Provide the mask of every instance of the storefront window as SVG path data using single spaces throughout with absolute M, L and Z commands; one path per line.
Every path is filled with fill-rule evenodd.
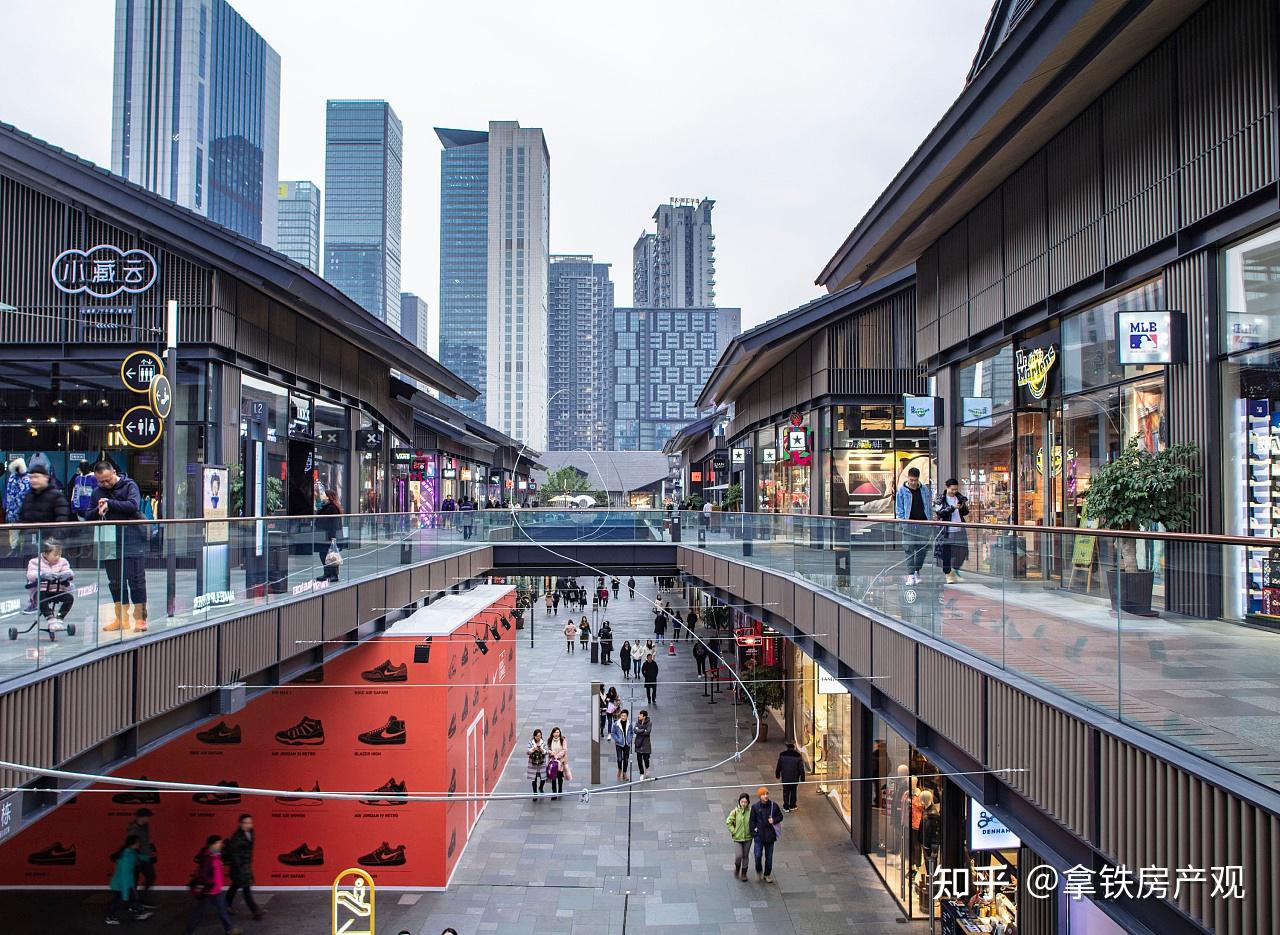
M 1158 278 L 1063 320 L 1061 330 L 1062 383 L 1064 392 L 1069 394 L 1159 371 L 1160 367 L 1152 365 L 1122 367 L 1118 361 L 1116 333 L 1116 312 L 1165 308 L 1164 282 Z
M 381 512 L 383 508 L 383 497 L 386 486 L 386 440 L 383 426 L 364 413 L 360 413 L 357 435 L 357 456 L 359 460 L 359 513 Z
M 919 468 L 924 482 L 928 483 L 932 474 L 931 444 L 928 429 L 906 429 L 901 406 L 866 405 L 862 406 L 836 406 L 827 410 L 829 431 L 832 445 L 830 512 L 840 516 L 893 516 L 893 495 L 911 466 Z
M 958 397 L 991 400 L 991 409 L 1001 409 L 1012 405 L 1014 401 L 1014 358 L 1012 345 L 1005 345 L 992 354 L 973 361 L 961 367 L 958 380 Z
M 798 732 L 798 743 L 811 770 L 810 778 L 818 782 L 817 790 L 827 796 L 847 826 L 850 822 L 852 813 L 851 790 L 852 763 L 849 742 L 851 735 L 851 697 L 847 689 L 799 648 L 792 645 L 795 663 L 793 669 L 799 677 L 794 695 L 798 709 L 794 714 Z

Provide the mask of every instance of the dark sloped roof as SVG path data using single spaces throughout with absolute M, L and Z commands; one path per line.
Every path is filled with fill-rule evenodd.
M 1039 0 L 998 0 L 993 6 L 965 83 L 971 82 L 992 57 L 1028 11 Z
M 475 400 L 479 392 L 322 278 L 285 256 L 82 158 L 36 138 L 8 124 L 0 123 L 0 166 L 23 182 L 74 200 L 246 282 L 283 301 L 386 362 L 388 366 L 423 381 L 452 396 Z

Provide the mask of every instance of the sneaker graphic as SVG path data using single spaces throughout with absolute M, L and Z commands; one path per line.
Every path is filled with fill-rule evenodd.
M 73 866 L 76 862 L 76 852 L 75 845 L 63 846 L 60 841 L 42 850 L 30 853 L 27 860 L 28 864 L 43 866 Z
M 373 790 L 374 797 L 359 800 L 362 804 L 373 805 L 401 805 L 406 804 L 407 781 L 398 782 L 392 777 L 377 789 Z M 384 795 L 376 795 L 381 792 Z
M 304 716 L 298 723 L 292 727 L 276 732 L 275 737 L 276 741 L 285 745 L 322 745 L 324 741 L 323 723 L 319 720 Z
M 315 805 L 324 802 L 322 798 L 301 794 L 297 796 L 279 796 L 275 797 L 275 802 L 286 805 Z M 304 790 L 299 787 L 296 791 L 299 793 L 305 793 L 306 791 L 321 792 L 318 780 L 314 785 L 312 790 Z
M 392 849 L 385 840 L 374 852 L 358 857 L 358 863 L 364 866 L 372 867 L 399 866 L 405 864 L 405 845 L 401 844 Z
M 311 850 L 307 844 L 303 843 L 291 851 L 283 853 L 278 855 L 278 861 L 282 864 L 289 866 L 319 866 L 324 864 L 324 854 L 322 846 Z
M 451 773 L 451 777 L 448 789 L 449 794 L 455 793 L 457 788 L 457 771 L 455 767 Z
M 324 670 L 323 666 L 319 666 L 304 673 L 293 680 L 297 684 L 322 684 L 324 681 Z
M 358 737 L 359 742 L 368 745 L 401 745 L 406 743 L 406 727 L 405 722 L 391 715 L 385 725 L 375 729 L 360 733 Z
M 128 805 L 159 804 L 160 800 L 159 792 L 155 789 L 141 788 L 135 788 L 135 790 L 118 793 L 112 796 L 112 802 L 117 804 Z M 147 780 L 148 776 L 142 775 L 138 779 Z
M 206 805 L 227 805 L 240 803 L 242 798 L 239 792 L 218 793 L 208 792 L 201 792 L 192 795 L 192 801 L 197 804 Z M 217 786 L 232 788 L 239 787 L 237 782 L 229 780 L 217 782 Z
M 480 695 L 479 686 L 477 685 L 474 690 L 472 698 L 472 702 L 473 706 L 479 706 Z
M 376 683 L 407 682 L 407 664 L 394 665 L 388 659 L 372 669 L 362 672 L 362 678 L 367 681 Z
M 468 647 L 464 646 L 461 657 L 461 666 L 465 667 L 468 661 L 469 655 Z
M 209 729 L 197 732 L 196 737 L 198 741 L 205 744 L 214 745 L 239 744 L 242 740 L 240 725 L 228 726 L 223 720 Z
M 447 858 L 451 858 L 453 855 L 456 848 L 457 840 L 456 828 L 451 833 L 450 840 L 447 849 Z
M 452 659 L 451 658 L 448 673 L 449 678 L 451 679 L 455 677 L 457 673 L 458 669 L 456 660 Z
M 453 738 L 456 733 L 456 717 L 451 717 L 449 726 L 447 734 L 448 738 Z
M 504 713 L 507 705 L 507 700 L 506 695 L 502 695 L 500 702 L 500 713 Z
M 462 708 L 460 716 L 462 720 L 466 720 L 469 710 L 469 701 L 468 699 L 464 694 Z
M 492 772 L 495 773 L 497 772 L 498 762 L 499 756 L 498 751 L 495 750 L 492 762 Z

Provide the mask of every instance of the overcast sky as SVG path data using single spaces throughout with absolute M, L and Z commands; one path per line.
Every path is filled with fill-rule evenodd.
M 551 157 L 551 251 L 591 254 L 612 265 L 619 306 L 630 302 L 631 247 L 659 204 L 671 196 L 712 196 L 717 244 L 717 301 L 742 307 L 744 329 L 820 295 L 813 280 L 837 246 L 960 91 L 992 0 L 858 0 L 785 4 L 755 0 L 652 0 L 645 4 L 575 0 L 548 2 L 395 2 L 391 0 L 233 0 L 233 5 L 282 58 L 280 178 L 324 180 L 324 103 L 327 98 L 380 98 L 390 101 L 405 127 L 402 289 L 424 295 L 437 313 L 439 152 L 433 126 L 484 129 L 490 119 L 513 119 L 545 130 Z M 0 119 L 100 164 L 110 166 L 113 0 L 1 0 L 0 5 Z

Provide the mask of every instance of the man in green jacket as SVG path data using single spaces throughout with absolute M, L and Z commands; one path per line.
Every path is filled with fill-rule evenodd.
M 752 839 L 750 823 L 750 796 L 744 792 L 738 798 L 737 807 L 730 811 L 726 819 L 726 824 L 730 831 L 734 846 L 734 875 L 742 881 L 747 881 Z

